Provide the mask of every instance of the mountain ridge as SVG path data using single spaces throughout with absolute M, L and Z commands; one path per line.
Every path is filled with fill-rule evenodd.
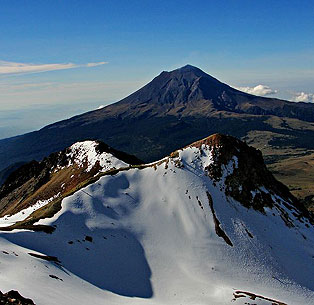
M 215 134 L 174 151 L 171 155 L 151 164 L 130 166 L 119 160 L 114 161 L 111 154 L 95 154 L 95 144 L 90 141 L 75 143 L 69 152 L 70 161 L 51 173 L 52 177 L 62 176 L 64 171 L 80 170 L 79 174 L 91 172 L 99 159 L 107 167 L 97 175 L 88 184 L 81 184 L 75 179 L 56 183 L 55 194 L 75 180 L 79 187 L 64 197 L 52 214 L 43 214 L 43 209 L 53 206 L 58 202 L 49 201 L 46 206 L 35 206 L 34 213 L 29 215 L 23 210 L 13 215 L 0 217 L 1 228 L 0 239 L 2 275 L 0 281 L 2 289 L 6 291 L 14 289 L 31 298 L 37 304 L 94 304 L 135 305 L 142 304 L 153 305 L 206 304 L 225 305 L 233 302 L 237 305 L 243 305 L 253 302 L 258 305 L 309 305 L 314 294 L 311 270 L 314 246 L 313 233 L 314 226 L 311 216 L 294 202 L 293 196 L 277 187 L 275 180 L 270 181 L 260 152 L 237 139 L 225 135 Z M 12 220 L 17 224 L 33 222 L 33 226 L 15 227 L 13 231 L 5 230 Z
M 223 170 L 234 158 L 238 159 L 232 174 L 225 177 L 226 195 L 232 197 L 247 208 L 252 208 L 263 213 L 265 207 L 274 208 L 270 195 L 262 190 L 255 194 L 257 188 L 263 187 L 271 193 L 276 194 L 288 202 L 291 207 L 296 210 L 299 217 L 306 217 L 314 224 L 314 219 L 300 202 L 289 192 L 288 188 L 274 178 L 272 174 L 266 168 L 261 152 L 239 140 L 232 137 L 220 134 L 215 134 L 192 143 L 181 149 L 174 151 L 168 156 L 156 162 L 144 164 L 140 160 L 109 147 L 104 142 L 94 141 L 79 142 L 64 150 L 53 154 L 39 162 L 33 161 L 22 166 L 11 173 L 0 189 L 0 217 L 9 217 L 18 213 L 28 216 L 21 222 L 9 223 L 1 230 L 10 230 L 18 228 L 38 229 L 33 224 L 46 214 L 51 216 L 61 208 L 61 200 L 89 184 L 93 183 L 103 175 L 114 175 L 122 171 L 126 171 L 136 168 L 142 169 L 159 166 L 165 164 L 166 169 L 169 162 L 174 162 L 178 168 L 185 167 L 178 158 L 181 152 L 192 148 L 199 150 L 202 156 L 204 150 L 210 150 L 211 161 L 204 169 L 206 175 L 215 182 L 223 179 Z M 289 226 L 294 226 L 286 215 L 282 217 Z M 53 228 L 38 227 L 39 230 L 43 229 L 48 231 Z M 35 211 L 43 209 L 43 214 Z

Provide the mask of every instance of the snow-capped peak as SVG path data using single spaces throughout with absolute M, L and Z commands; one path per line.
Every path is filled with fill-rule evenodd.
M 118 159 L 108 152 L 101 152 L 99 149 L 99 142 L 93 141 L 84 141 L 82 142 L 78 142 L 74 144 L 68 149 L 67 156 L 69 158 L 69 162 L 68 167 L 74 163 L 81 167 L 86 166 L 86 171 L 89 172 L 93 167 L 97 165 L 100 167 L 100 171 L 104 172 L 111 169 L 128 166 L 128 164 Z

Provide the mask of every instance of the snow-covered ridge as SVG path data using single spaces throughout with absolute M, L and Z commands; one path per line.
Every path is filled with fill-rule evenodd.
M 230 304 L 287 305 L 311 305 L 314 295 L 312 275 L 314 248 L 314 227 L 306 217 L 302 217 L 289 196 L 267 174 L 257 151 L 249 149 L 237 140 L 217 136 L 190 145 L 153 164 L 116 171 L 113 175 L 106 175 L 69 196 L 63 199 L 60 210 L 52 217 L 40 220 L 35 224 L 54 227 L 55 231 L 51 234 L 24 230 L 0 234 L 0 260 L 1 264 L 0 285 L 6 291 L 14 288 L 39 304 L 52 305 L 60 304 L 165 305 L 226 305 Z M 94 148 L 87 147 L 83 157 L 74 151 L 78 164 L 84 164 L 84 171 L 98 157 L 88 152 Z M 45 255 L 58 258 L 59 263 L 43 259 Z M 287 226 L 287 219 L 295 225 Z
M 78 142 L 74 144 L 68 149 L 67 156 L 70 160 L 68 166 L 70 166 L 74 163 L 80 167 L 87 166 L 86 171 L 90 171 L 97 163 L 101 168 L 101 172 L 108 171 L 106 170 L 122 167 L 128 166 L 128 164 L 116 158 L 112 154 L 105 152 L 99 152 L 98 147 L 99 143 L 95 141 L 85 141 L 81 142 Z
M 76 190 L 77 185 L 84 185 L 92 178 L 107 172 L 118 169 L 128 167 L 128 163 L 119 159 L 116 155 L 126 160 L 130 159 L 132 162 L 132 157 L 111 148 L 102 142 L 94 141 L 86 141 L 76 143 L 64 150 L 50 155 L 39 162 L 33 161 L 16 170 L 4 185 L 0 189 L 0 216 L 0 227 L 13 225 L 18 221 L 24 220 L 37 210 L 48 204 L 54 204 L 55 201 Z

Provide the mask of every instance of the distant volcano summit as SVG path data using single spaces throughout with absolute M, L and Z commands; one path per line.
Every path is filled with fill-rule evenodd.
M 220 100 L 224 92 L 233 91 L 237 91 L 222 83 L 194 66 L 187 65 L 179 69 L 169 72 L 164 71 L 145 86 L 121 101 L 121 104 L 141 105 L 143 107 L 150 104 L 158 107 L 164 107 L 165 112 L 178 107 L 188 107 L 189 103 L 196 103 L 202 100 Z
M 225 84 L 198 68 L 191 65 L 187 65 L 183 67 L 169 72 L 164 71 L 149 83 L 134 93 L 125 98 L 119 102 L 103 109 L 103 113 L 109 113 L 118 110 L 120 115 L 124 116 L 152 115 L 170 115 L 183 116 L 195 115 L 208 116 L 214 111 L 227 111 L 239 113 L 262 115 L 266 114 L 299 118 L 309 121 L 314 121 L 314 116 L 313 107 L 307 104 L 299 105 L 298 104 L 276 99 L 260 97 L 245 93 L 229 86 Z M 125 111 L 121 114 L 121 107 Z
M 250 106 L 244 104 L 256 97 L 235 89 L 223 83 L 196 67 L 189 65 L 183 67 L 169 72 L 164 71 L 149 83 L 134 93 L 117 103 L 105 108 L 102 112 L 108 114 L 118 110 L 119 114 L 123 117 L 137 116 L 150 116 L 163 115 L 186 116 L 195 115 L 208 116 L 214 111 L 224 111 L 240 112 L 249 111 Z M 260 109 L 259 112 L 267 112 L 267 110 Z M 255 105 L 253 112 L 257 110 Z

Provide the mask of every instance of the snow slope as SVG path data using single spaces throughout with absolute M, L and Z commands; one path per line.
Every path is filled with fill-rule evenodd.
M 278 206 L 265 208 L 264 213 L 247 207 L 226 194 L 226 179 L 238 166 L 238 159 L 234 155 L 222 169 L 222 177 L 218 181 L 208 176 L 208 167 L 216 161 L 212 147 L 203 144 L 199 147 L 189 146 L 170 157 L 142 169 L 136 168 L 122 171 L 113 176 L 104 176 L 94 183 L 78 191 L 62 201 L 62 209 L 52 218 L 39 220 L 40 224 L 55 226 L 55 231 L 51 234 L 21 230 L 0 234 L 0 286 L 2 291 L 17 290 L 25 297 L 33 299 L 36 304 L 113 304 L 180 304 L 207 305 L 232 304 L 241 305 L 248 304 L 269 305 L 273 304 L 306 305 L 313 304 L 314 296 L 314 234 L 313 226 L 306 218 L 298 217 L 294 209 L 286 207 L 292 204 L 272 193 L 271 197 L 274 202 L 279 202 Z M 290 228 L 282 217 L 282 212 L 287 215 L 294 226 Z M 260 185 L 254 192 L 271 192 Z M 45 259 L 30 255 L 28 253 L 50 256 Z M 217 225 L 225 235 L 217 234 Z
M 13 225 L 18 221 L 25 221 L 35 211 L 51 203 L 62 200 L 66 196 L 77 190 L 79 185 L 83 185 L 98 176 L 118 168 L 128 167 L 133 163 L 135 158 L 124 153 L 114 150 L 102 142 L 94 141 L 85 141 L 76 143 L 63 151 L 52 154 L 48 157 L 39 162 L 34 161 L 29 163 L 18 169 L 10 175 L 5 183 L 0 188 L 0 220 L 0 227 Z

